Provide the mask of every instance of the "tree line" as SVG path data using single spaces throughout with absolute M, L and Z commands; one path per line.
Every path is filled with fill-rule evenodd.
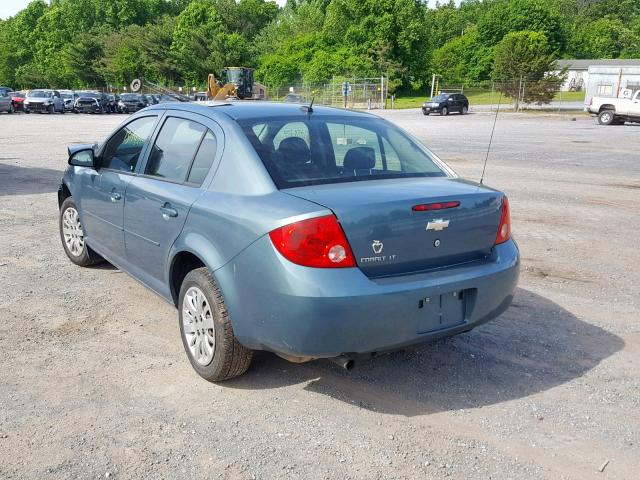
M 388 76 L 390 91 L 422 89 L 431 82 L 431 74 L 436 71 L 445 81 L 478 84 L 484 81 L 544 74 L 556 58 L 640 58 L 640 2 L 636 0 L 465 0 L 458 6 L 452 1 L 431 7 L 421 0 L 289 0 L 283 8 L 264 0 L 53 0 L 50 6 L 42 0 L 35 0 L 13 17 L 0 22 L 0 84 L 23 88 L 124 86 L 138 76 L 164 85 L 204 85 L 208 73 L 221 71 L 224 66 L 248 66 L 256 69 L 255 78 L 268 86 L 326 82 L 335 76 L 354 77 Z

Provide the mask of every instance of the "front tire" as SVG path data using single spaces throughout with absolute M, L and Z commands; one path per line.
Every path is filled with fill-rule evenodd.
M 602 125 L 611 125 L 614 123 L 615 117 L 614 112 L 610 110 L 603 110 L 598 116 L 598 122 Z
M 68 197 L 63 202 L 60 209 L 59 222 L 59 227 L 60 235 L 65 252 L 71 261 L 78 266 L 87 267 L 101 262 L 104 260 L 86 244 L 84 232 L 76 206 L 72 197 Z
M 50 114 L 50 115 L 55 113 L 55 107 L 52 105 L 50 105 L 47 109 L 48 114 Z
M 199 268 L 188 273 L 181 286 L 178 305 L 181 336 L 186 353 L 193 368 L 203 378 L 211 382 L 223 381 L 242 375 L 249 367 L 254 353 L 239 343 L 234 334 L 222 294 L 212 275 L 207 268 Z
M 443 107 L 440 112 L 441 117 L 442 116 L 446 116 L 449 115 L 449 111 L 447 107 Z

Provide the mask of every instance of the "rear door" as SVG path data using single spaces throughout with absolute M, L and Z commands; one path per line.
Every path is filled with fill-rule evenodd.
M 637 91 L 629 105 L 629 110 L 628 114 L 632 116 L 639 117 L 640 117 L 640 91 Z
M 127 187 L 124 217 L 126 252 L 129 262 L 135 266 L 145 281 L 162 294 L 166 288 L 164 274 L 169 251 L 182 229 L 191 206 L 202 192 L 201 186 L 207 177 L 219 146 L 220 130 L 215 123 L 201 116 L 184 112 L 170 112 L 164 119 L 151 147 L 140 173 Z

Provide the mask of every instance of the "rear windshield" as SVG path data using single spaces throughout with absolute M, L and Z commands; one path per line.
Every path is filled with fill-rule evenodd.
M 413 141 L 399 129 L 384 121 L 375 118 L 334 116 L 315 116 L 306 117 L 255 119 L 241 121 L 240 125 L 279 189 L 308 185 L 391 178 L 424 177 L 439 177 L 447 175 L 435 162 L 428 151 Z

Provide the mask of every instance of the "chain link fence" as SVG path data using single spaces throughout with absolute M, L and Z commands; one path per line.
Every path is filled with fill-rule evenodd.
M 386 109 L 386 100 L 388 96 L 388 88 L 385 76 L 377 78 L 334 78 L 330 83 L 318 84 L 294 84 L 282 86 L 267 86 L 268 99 L 272 101 L 280 101 L 296 103 L 309 103 L 313 98 L 314 104 L 355 109 Z
M 575 88 L 570 89 L 563 79 L 558 77 L 542 78 L 534 78 L 521 76 L 504 81 L 486 81 L 472 84 L 461 81 L 435 79 L 433 90 L 434 97 L 441 93 L 461 93 L 468 97 L 471 109 L 493 111 L 497 109 L 508 111 L 538 110 L 551 112 L 574 111 L 584 110 L 586 94 L 584 87 L 580 89 Z M 425 94 L 425 100 L 431 97 L 429 90 Z

